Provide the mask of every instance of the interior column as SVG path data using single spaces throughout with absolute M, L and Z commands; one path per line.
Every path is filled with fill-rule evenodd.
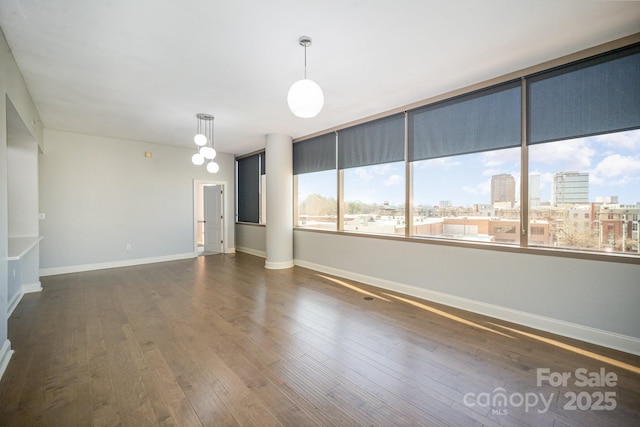
M 292 139 L 289 135 L 275 134 L 267 134 L 266 139 L 265 157 L 266 169 L 266 255 L 265 269 L 281 269 L 293 267 L 293 193 L 292 154 Z

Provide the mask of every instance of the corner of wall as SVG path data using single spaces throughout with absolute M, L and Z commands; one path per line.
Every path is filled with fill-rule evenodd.
M 7 338 L 0 349 L 0 379 L 1 379 L 7 367 L 11 357 L 14 352 L 11 348 L 11 343 Z

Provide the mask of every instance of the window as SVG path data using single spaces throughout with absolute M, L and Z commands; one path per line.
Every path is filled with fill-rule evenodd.
M 614 252 L 638 252 L 638 236 L 633 236 L 631 215 L 640 213 L 640 130 L 635 130 L 533 145 L 529 149 L 529 172 L 540 176 L 539 184 L 540 203 L 536 206 L 530 206 L 530 218 L 549 223 L 549 236 L 547 241 L 536 241 L 535 245 L 572 249 Z M 622 233 L 625 222 L 629 224 L 628 233 Z
M 254 155 L 238 159 L 236 162 L 236 214 L 238 222 L 243 222 L 259 224 L 265 224 L 264 212 L 265 190 L 264 186 L 265 182 L 265 153 L 259 153 Z
M 550 230 L 548 240 L 539 245 L 584 250 L 640 253 L 638 238 L 627 225 L 626 216 L 640 211 L 640 129 L 640 57 L 640 46 L 636 45 L 536 74 L 527 79 L 527 141 L 529 145 L 529 172 L 540 176 L 541 203 L 539 207 L 530 206 L 530 210 L 542 209 L 548 211 L 547 215 L 538 213 L 533 216 L 547 220 Z
M 510 148 L 500 150 L 418 161 L 412 163 L 413 189 L 413 225 L 410 233 L 416 236 L 432 237 L 473 241 L 518 244 L 520 223 L 519 193 L 520 171 L 520 148 Z
M 447 99 L 345 129 L 294 145 L 294 172 L 296 176 L 298 199 L 298 226 L 326 228 L 339 231 L 362 232 L 494 243 L 526 247 L 542 247 L 606 253 L 640 254 L 640 84 L 640 43 Z
M 498 226 L 494 227 L 494 233 L 499 234 L 511 234 L 516 233 L 516 227 L 514 226 Z
M 331 170 L 314 172 L 296 175 L 297 185 L 298 206 L 296 223 L 298 227 L 302 227 L 332 230 L 337 230 L 337 174 L 335 169 Z
M 536 226 L 532 225 L 530 228 L 531 232 L 532 235 L 537 236 L 544 235 L 545 233 L 545 229 L 544 227 Z
M 456 239 L 519 244 L 519 235 L 514 233 L 494 233 L 496 226 L 519 228 L 520 213 L 519 208 L 520 155 L 521 135 L 521 96 L 520 81 L 514 81 L 410 111 L 408 117 L 409 141 L 409 159 L 412 163 L 413 189 L 413 222 L 411 230 L 412 235 Z M 495 225 L 500 221 L 506 224 Z
M 336 137 L 334 133 L 330 133 L 294 144 L 293 149 L 293 156 L 294 186 L 297 192 L 297 208 L 295 218 L 295 223 L 298 227 L 302 227 L 333 230 L 337 230 L 337 187 L 336 150 Z
M 344 204 L 343 219 L 345 231 L 400 235 L 405 236 L 405 214 L 404 210 L 405 188 L 405 162 L 395 162 L 347 169 L 344 172 Z
M 404 137 L 405 119 L 404 114 L 399 114 L 342 130 L 338 132 L 338 159 L 339 167 L 343 172 L 344 209 L 342 213 L 343 229 L 347 231 L 386 234 L 405 234 L 405 215 L 404 211 L 405 189 Z

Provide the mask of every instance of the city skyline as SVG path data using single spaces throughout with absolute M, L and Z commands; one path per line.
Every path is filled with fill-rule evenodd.
M 589 201 L 594 202 L 599 198 L 617 196 L 620 204 L 634 204 L 640 201 L 640 130 L 623 132 L 529 146 L 529 176 L 539 175 L 540 191 L 540 203 L 551 202 L 553 175 L 558 172 L 589 173 Z M 450 200 L 453 206 L 463 206 L 491 203 L 491 176 L 503 174 L 512 175 L 516 182 L 516 200 L 520 201 L 520 147 L 509 149 L 414 162 L 414 205 L 426 205 L 437 206 L 441 200 Z M 393 205 L 403 205 L 405 184 L 404 161 L 345 170 L 345 201 L 359 201 L 363 203 L 382 203 L 386 201 Z M 332 170 L 312 176 L 301 175 L 304 185 L 299 187 L 299 202 L 312 193 L 336 196 L 336 171 Z

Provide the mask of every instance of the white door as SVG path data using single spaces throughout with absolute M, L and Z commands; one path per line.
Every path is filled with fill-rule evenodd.
M 222 198 L 223 187 L 219 185 L 209 185 L 203 187 L 204 211 L 204 251 L 219 253 L 223 252 L 222 213 Z

